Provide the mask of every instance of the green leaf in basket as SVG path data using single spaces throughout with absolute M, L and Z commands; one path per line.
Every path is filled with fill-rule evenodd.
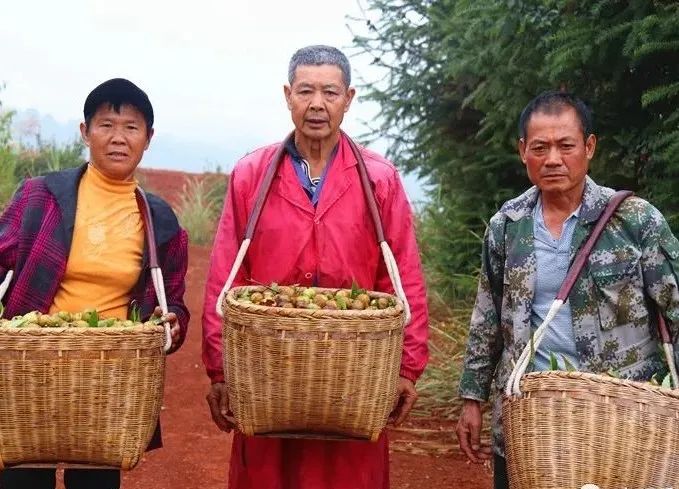
M 130 313 L 130 320 L 134 322 L 134 323 L 138 323 L 141 322 L 141 310 L 139 306 L 136 301 L 133 301 Z
M 671 381 L 671 377 L 669 373 L 664 377 L 664 378 L 661 384 L 661 387 L 670 389 L 672 386 Z
M 658 373 L 656 372 L 651 378 L 649 382 L 651 385 L 656 386 L 660 386 L 660 383 L 657 378 Z
M 4 312 L 4 306 L 0 301 L 0 319 L 3 316 Z
M 95 309 L 88 309 L 82 312 L 82 320 L 86 321 L 90 327 L 99 327 L 99 312 Z
M 605 372 L 605 374 L 611 377 L 618 378 L 620 378 L 620 376 L 619 372 L 611 368 L 609 370 Z
M 555 370 L 559 370 L 558 362 L 556 357 L 553 352 L 550 351 L 549 359 L 550 361 L 550 370 L 555 371 Z
M 358 293 L 359 288 L 357 283 L 354 279 L 352 282 L 351 292 L 350 296 L 353 300 L 354 299 L 358 296 L 359 292 Z
M 530 342 L 530 353 L 528 365 L 528 370 L 533 370 L 535 358 L 535 352 L 534 337 L 534 333 L 535 332 L 531 333 Z
M 566 370 L 566 371 L 571 372 L 577 371 L 577 369 L 570 361 L 567 356 L 562 354 L 562 356 Z

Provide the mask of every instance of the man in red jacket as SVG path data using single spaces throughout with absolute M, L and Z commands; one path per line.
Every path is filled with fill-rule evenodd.
M 289 84 L 283 88 L 295 128 L 294 137 L 286 143 L 284 160 L 278 168 L 246 257 L 232 285 L 237 286 L 255 282 L 350 288 L 354 279 L 361 288 L 393 292 L 387 269 L 382 259 L 357 168 L 357 162 L 340 125 L 356 92 L 350 85 L 350 67 L 346 56 L 337 49 L 326 46 L 310 46 L 296 51 L 289 64 Z M 353 441 L 331 441 L 246 437 L 237 431 L 233 440 L 229 488 L 237 489 L 389 489 L 387 437 L 384 433 L 376 443 Z M 389 161 L 364 148 L 360 148 L 377 201 L 386 240 L 392 249 L 399 267 L 404 291 L 410 305 L 412 318 L 405 330 L 398 396 L 391 419 L 396 425 L 405 420 L 417 397 L 415 382 L 427 364 L 428 317 L 425 288 L 414 230 L 412 213 L 397 171 Z M 212 384 L 207 399 L 214 422 L 227 433 L 233 428 L 227 419 L 229 400 L 223 373 L 221 320 L 215 310 L 217 299 L 233 264 L 264 173 L 280 143 L 256 150 L 239 161 L 232 172 L 224 207 L 214 244 L 207 283 L 203 319 L 203 359 Z

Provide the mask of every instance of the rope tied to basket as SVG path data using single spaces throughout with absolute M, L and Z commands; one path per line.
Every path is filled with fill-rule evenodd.
M 346 138 L 356 160 L 363 190 L 375 228 L 377 239 L 395 294 L 404 303 L 404 325 L 409 324 L 411 317 L 410 308 L 403 288 L 397 263 L 392 251 L 384 236 L 383 228 L 375 197 L 371 187 L 366 165 L 358 147 L 345 133 L 341 132 L 342 136 Z M 216 301 L 215 308 L 219 317 L 224 318 L 222 306 L 225 297 L 231 287 L 242 264 L 253 237 L 255 228 L 260 216 L 272 182 L 278 167 L 284 158 L 286 144 L 295 136 L 293 131 L 286 138 L 277 149 L 268 166 L 252 210 L 249 216 L 244 237 L 225 283 Z

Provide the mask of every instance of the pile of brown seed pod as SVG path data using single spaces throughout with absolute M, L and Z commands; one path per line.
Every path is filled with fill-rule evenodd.
M 381 297 L 371 297 L 365 290 L 354 287 L 350 289 L 340 289 L 333 293 L 323 289 L 312 287 L 288 286 L 281 286 L 274 284 L 270 286 L 260 287 L 261 290 L 245 290 L 236 296 L 236 300 L 240 303 L 250 303 L 264 306 L 288 308 L 310 309 L 347 310 L 385 309 L 396 306 L 394 298 Z

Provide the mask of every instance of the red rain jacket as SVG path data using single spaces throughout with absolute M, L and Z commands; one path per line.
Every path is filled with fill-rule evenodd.
M 299 182 L 289 155 L 282 162 L 274 179 L 246 257 L 232 286 L 251 285 L 250 279 L 260 283 L 298 284 L 310 286 L 351 288 L 353 279 L 363 288 L 394 293 L 382 256 L 362 188 L 355 158 L 346 139 L 342 136 L 337 153 L 327 173 L 316 209 Z M 292 440 L 267 438 L 247 438 L 236 432 L 232 449 L 230 489 L 388 489 L 388 448 L 385 434 L 377 443 L 363 442 Z M 414 229 L 412 211 L 395 166 L 372 151 L 360 147 L 373 188 L 384 227 L 385 238 L 391 247 L 400 270 L 404 290 L 410 305 L 412 318 L 405 331 L 400 375 L 414 381 L 420 376 L 428 360 L 428 318 L 425 287 Z M 247 221 L 267 166 L 279 144 L 257 150 L 239 161 L 232 173 L 222 215 L 214 242 L 206 288 L 203 321 L 203 360 L 212 382 L 223 382 L 221 320 L 215 312 L 216 300 L 226 280 L 244 235 Z

